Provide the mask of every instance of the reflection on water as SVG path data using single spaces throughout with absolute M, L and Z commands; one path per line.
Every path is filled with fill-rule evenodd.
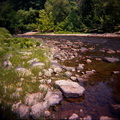
M 100 118 L 100 116 L 118 117 L 120 117 L 119 115 L 113 113 L 111 106 L 112 104 L 116 104 L 116 103 L 113 98 L 113 92 L 112 88 L 109 87 L 106 82 L 99 82 L 95 85 L 92 85 L 86 82 L 85 84 L 84 82 L 84 86 L 86 90 L 83 96 L 77 99 L 69 98 L 70 99 L 65 99 L 59 107 L 58 111 L 54 113 L 57 119 L 58 118 L 64 118 L 68 116 L 68 117 L 72 115 L 72 113 L 74 113 L 78 114 L 80 118 L 82 118 L 88 115 L 91 115 L 93 119 L 94 120 L 96 120 Z

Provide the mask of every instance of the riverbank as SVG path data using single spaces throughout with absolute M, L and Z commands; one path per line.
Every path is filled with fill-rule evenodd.
M 37 35 L 44 36 L 75 36 L 88 37 L 120 37 L 120 34 L 112 33 L 96 34 L 96 33 L 91 34 L 93 33 L 89 33 L 83 34 L 85 33 L 79 34 L 58 34 L 50 33 L 40 34 L 37 32 L 27 32 L 23 34 L 18 34 L 18 36 L 22 36 L 27 35 L 32 36 L 30 35 L 35 35 L 39 36 Z

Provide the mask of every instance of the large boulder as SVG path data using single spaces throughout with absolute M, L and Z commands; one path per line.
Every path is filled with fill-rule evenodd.
M 77 82 L 68 81 L 64 80 L 57 80 L 59 81 L 55 81 L 55 85 L 58 85 L 63 93 L 65 97 L 77 97 L 81 96 L 84 92 L 85 91 L 84 87 L 80 86 Z

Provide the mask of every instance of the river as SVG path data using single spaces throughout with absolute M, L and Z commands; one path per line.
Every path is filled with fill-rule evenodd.
M 86 64 L 86 68 L 84 69 L 88 70 L 95 69 L 96 73 L 90 77 L 88 81 L 78 83 L 85 87 L 85 92 L 83 96 L 79 98 L 75 99 L 74 98 L 64 99 L 61 103 L 61 104 L 52 108 L 52 112 L 56 120 L 57 119 L 63 119 L 68 118 L 74 113 L 78 114 L 80 118 L 84 118 L 85 116 L 90 115 L 92 118 L 92 120 L 99 120 L 100 116 L 108 116 L 114 118 L 120 118 L 120 116 L 119 111 L 115 112 L 111 106 L 114 104 L 120 104 L 120 73 L 116 74 L 112 74 L 113 71 L 120 71 L 120 62 L 116 63 L 108 63 L 102 60 L 98 61 L 94 59 L 98 57 L 102 59 L 107 56 L 107 57 L 110 56 L 120 58 L 120 52 L 112 54 L 104 52 L 101 52 L 100 49 L 105 50 L 105 51 L 110 50 L 119 51 L 120 49 L 120 37 L 91 37 L 85 36 L 87 37 L 79 36 L 53 36 L 49 35 L 43 36 L 44 35 L 40 35 L 36 36 L 32 36 L 32 37 L 45 39 L 46 40 L 52 43 L 52 41 L 60 41 L 60 44 L 66 45 L 66 40 L 74 43 L 75 41 L 79 41 L 83 42 L 83 46 L 89 48 L 93 48 L 94 46 L 94 50 L 92 52 L 80 53 L 80 55 L 85 56 L 93 60 L 92 61 L 91 66 Z M 76 58 L 62 62 L 62 64 L 69 66 L 76 67 L 76 65 L 80 63 L 84 63 L 85 65 L 85 60 L 79 60 L 79 58 Z

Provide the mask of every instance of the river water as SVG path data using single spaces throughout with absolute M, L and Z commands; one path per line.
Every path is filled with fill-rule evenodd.
M 102 60 L 98 61 L 94 59 L 98 57 L 102 59 L 107 56 L 108 57 L 115 57 L 120 58 L 120 52 L 112 54 L 108 54 L 105 52 L 100 52 L 99 50 L 101 49 L 108 50 L 110 49 L 115 51 L 120 50 L 120 39 L 119 37 L 115 38 L 111 37 L 91 37 L 65 36 L 36 36 L 37 38 L 41 38 L 52 41 L 52 40 L 61 41 L 61 44 L 66 44 L 65 41 L 68 40 L 73 42 L 73 45 L 75 41 L 79 41 L 83 42 L 85 47 L 94 47 L 94 50 L 91 52 L 83 53 L 85 54 L 79 53 L 83 56 L 89 56 L 91 60 L 92 58 L 92 63 L 89 65 L 86 64 L 85 67 L 86 70 L 90 70 L 95 69 L 96 73 L 89 78 L 88 81 L 84 82 L 79 82 L 84 88 L 85 86 L 85 92 L 83 96 L 79 98 L 75 99 L 73 98 L 65 99 L 60 103 L 62 104 L 53 107 L 52 110 L 53 118 L 58 119 L 67 119 L 74 113 L 78 114 L 81 119 L 89 115 L 92 117 L 92 120 L 99 120 L 100 116 L 106 116 L 120 119 L 120 113 L 119 115 L 120 110 L 118 111 L 114 111 L 112 107 L 112 105 L 116 104 L 120 104 L 120 73 L 116 74 L 112 74 L 113 71 L 120 71 L 120 62 L 118 63 L 108 63 Z M 67 61 L 62 62 L 62 64 L 69 66 L 76 67 L 76 65 L 80 63 L 84 63 L 85 64 L 86 63 L 78 58 L 74 58 L 74 59 Z

